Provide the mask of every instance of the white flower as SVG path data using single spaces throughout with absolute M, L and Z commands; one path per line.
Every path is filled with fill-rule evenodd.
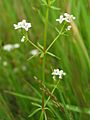
M 10 52 L 10 51 L 20 47 L 21 46 L 17 43 L 15 44 L 11 45 L 13 44 L 7 44 L 3 46 L 3 50 Z
M 31 23 L 26 22 L 26 20 L 22 20 L 21 22 L 18 22 L 18 24 L 14 24 L 14 29 L 17 29 L 22 28 L 26 30 L 26 31 L 30 30 L 28 29 L 31 28 Z
M 59 75 L 59 69 L 54 69 L 54 72 L 53 70 L 52 75 L 57 76 L 55 75 Z
M 25 41 L 25 37 L 24 35 L 21 39 L 21 42 L 24 42 Z
M 64 16 L 62 14 L 59 19 L 56 19 L 56 21 L 57 21 L 61 24 L 64 20 Z
M 64 73 L 63 70 L 55 69 L 54 70 L 52 73 L 54 79 L 56 77 L 54 76 L 59 76 L 60 79 L 62 79 L 62 77 L 66 75 L 65 71 Z
M 39 52 L 37 49 L 32 49 L 34 50 L 30 51 L 30 54 L 34 55 L 35 57 L 35 55 L 38 56 Z
M 62 71 L 64 70 L 60 70 L 59 73 L 59 77 L 61 80 L 63 75 L 64 77 L 66 74 L 66 73 Z
M 21 28 L 21 23 L 19 21 L 18 25 L 14 24 L 14 29 L 18 29 Z
M 74 16 L 67 13 L 64 13 L 65 19 L 65 21 L 71 23 L 69 22 L 73 22 L 71 21 L 76 19 L 75 18 Z
M 66 31 L 68 31 L 72 28 L 69 24 L 69 26 L 67 26 Z
M 59 19 L 56 19 L 56 22 L 57 20 L 60 24 L 64 21 L 69 22 L 67 23 L 73 22 L 71 21 L 76 19 L 74 16 L 67 13 L 63 13 L 65 14 L 61 15 Z

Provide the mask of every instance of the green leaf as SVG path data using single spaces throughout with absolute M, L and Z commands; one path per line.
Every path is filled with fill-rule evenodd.
M 40 52 L 36 55 L 34 55 L 28 58 L 27 61 L 29 61 L 40 54 L 42 52 Z
M 37 56 L 35 55 L 34 55 L 30 57 L 26 60 L 29 61 L 35 57 Z
M 70 105 L 66 105 L 66 107 L 67 109 L 75 112 L 82 113 L 90 114 L 90 108 L 79 108 L 78 106 Z
M 63 120 L 61 117 L 54 108 L 50 105 L 49 106 L 53 113 L 55 117 L 57 117 L 58 120 Z
M 47 120 L 47 116 L 45 112 L 44 111 L 45 120 Z
M 60 8 L 54 6 L 50 6 L 51 9 L 56 10 L 60 10 Z
M 46 52 L 47 54 L 53 57 L 58 59 L 59 61 L 60 59 L 60 58 L 52 53 L 50 52 Z
M 52 0 L 50 3 L 50 5 L 54 3 L 56 0 Z
M 47 110 L 55 117 L 54 113 L 53 112 L 50 108 L 46 107 L 45 106 L 45 110 Z
M 40 119 L 38 120 L 43 120 L 43 112 L 41 112 Z
M 43 50 L 44 47 L 38 42 L 37 45 Z
M 32 112 L 28 117 L 31 117 L 39 111 L 42 109 L 40 108 L 38 108 Z
M 27 38 L 27 41 L 33 46 L 37 49 L 42 52 L 42 50 L 30 40 Z
M 41 0 L 41 1 L 44 5 L 48 5 L 47 4 L 46 0 Z
M 9 91 L 4 91 L 7 93 L 21 98 L 28 99 L 34 101 L 41 101 L 39 99 L 25 95 L 24 95 L 20 93 L 13 92 Z
M 40 107 L 43 107 L 39 104 L 37 103 L 33 103 L 32 101 L 32 105 L 42 108 Z

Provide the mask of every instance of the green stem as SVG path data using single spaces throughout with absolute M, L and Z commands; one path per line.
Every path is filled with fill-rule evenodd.
M 58 84 L 56 84 L 51 93 L 52 94 L 53 94 L 58 85 L 60 81 L 59 79 L 57 83 Z M 50 96 L 49 96 L 45 103 L 44 107 L 45 107 L 50 99 Z
M 46 53 L 52 46 L 60 36 L 61 35 L 66 24 L 66 22 L 65 22 L 62 28 L 59 33 L 56 37 L 48 47 L 46 50 Z
M 45 54 L 43 58 L 42 71 L 42 73 L 43 85 L 45 81 Z M 44 111 L 44 92 L 42 92 L 42 111 Z
M 59 37 L 61 35 L 61 31 L 58 35 L 52 42 L 46 50 L 46 52 L 50 49 L 55 42 Z
M 27 41 L 33 46 L 37 49 L 42 52 L 43 51 L 30 40 L 27 38 Z
M 45 61 L 46 57 L 45 59 L 46 56 L 44 54 L 43 61 L 42 68 L 42 72 L 43 84 L 45 81 Z
M 43 51 L 45 54 L 46 47 L 47 34 L 48 24 L 48 20 L 49 10 L 50 0 L 48 0 L 48 4 L 46 12 L 46 16 L 45 23 L 44 36 L 44 47 Z M 45 63 L 46 57 L 44 53 L 42 68 L 42 75 L 43 85 L 45 81 Z M 44 111 L 44 91 L 42 94 L 42 111 Z
M 30 40 L 29 39 L 27 33 L 25 33 L 26 40 L 33 46 L 37 49 L 42 52 L 42 50 Z
M 44 51 L 46 49 L 46 45 L 47 35 L 48 23 L 49 10 L 50 0 L 48 0 L 48 3 L 46 13 L 45 23 L 44 36 Z

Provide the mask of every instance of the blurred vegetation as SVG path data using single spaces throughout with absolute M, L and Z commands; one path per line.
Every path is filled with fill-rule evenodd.
M 40 0 L 0 0 L 0 59 L 0 116 L 0 120 L 38 120 L 40 113 L 37 114 L 30 118 L 27 116 L 36 108 L 32 104 L 33 100 L 35 102 L 41 103 L 41 96 L 42 92 L 40 89 L 40 85 L 34 78 L 36 75 L 41 81 L 42 77 L 42 70 L 41 68 L 42 64 L 40 58 L 36 57 L 29 61 L 26 60 L 31 56 L 30 51 L 34 48 L 26 42 L 27 43 L 21 43 L 20 40 L 22 38 L 22 34 L 19 32 L 14 30 L 13 24 L 24 19 L 31 22 L 32 26 L 28 34 L 30 39 L 36 44 L 39 43 L 43 44 L 43 36 L 44 26 L 46 7 L 42 5 Z M 53 68 L 60 68 L 64 70 L 67 74 L 62 82 L 62 87 L 58 85 L 58 89 L 56 90 L 54 95 L 56 96 L 59 102 L 61 102 L 60 92 L 62 91 L 64 98 L 65 103 L 69 105 L 73 105 L 79 107 L 81 111 L 85 108 L 89 110 L 88 114 L 85 112 L 81 112 L 74 108 L 70 111 L 72 120 L 90 120 L 90 30 L 89 32 L 90 26 L 90 0 L 57 0 L 53 5 L 61 9 L 60 10 L 49 9 L 49 20 L 47 40 L 47 47 L 56 36 L 57 34 L 55 27 L 61 27 L 56 23 L 56 19 L 61 14 L 67 11 L 75 16 L 76 18 L 75 22 L 72 23 L 72 31 L 66 36 L 61 36 L 50 50 L 62 59 L 59 61 L 55 59 L 48 56 L 46 60 L 46 79 L 45 83 L 47 87 L 51 91 L 55 83 L 52 78 L 51 73 Z M 54 105 L 51 99 L 50 103 L 52 108 L 55 113 L 55 119 L 51 114 L 47 112 L 48 120 L 66 120 L 65 113 L 61 113 L 60 108 L 58 108 Z M 12 44 L 16 43 L 20 43 L 20 48 L 9 52 L 3 51 L 3 46 L 8 43 Z M 7 66 L 3 66 L 5 61 L 8 63 Z

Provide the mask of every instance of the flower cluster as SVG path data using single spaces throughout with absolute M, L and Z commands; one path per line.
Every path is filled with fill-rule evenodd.
M 61 15 L 59 19 L 56 19 L 56 22 L 57 20 L 60 24 L 64 21 L 68 22 L 69 23 L 73 21 L 71 20 L 75 20 L 75 17 L 74 16 L 67 13 L 63 13 L 65 14 Z
M 10 52 L 12 50 L 16 49 L 20 47 L 20 44 L 16 43 L 16 44 L 11 45 L 13 44 L 7 44 L 3 46 L 3 50 Z
M 14 24 L 14 28 L 17 29 L 23 28 L 24 29 L 27 31 L 29 30 L 30 27 L 31 29 L 31 23 L 26 22 L 26 20 L 22 20 L 21 22 L 18 22 L 18 24 Z
M 74 21 L 76 18 L 74 16 L 67 13 L 65 13 L 59 17 L 60 18 L 55 20 L 58 21 L 61 25 L 63 22 L 64 21 L 68 22 L 66 23 L 71 23 L 73 19 Z M 70 24 L 66 29 L 66 31 L 70 30 L 71 28 Z
M 56 69 L 55 69 L 54 70 L 52 73 L 53 76 L 59 76 L 59 79 L 63 79 L 61 78 L 67 74 L 62 70 Z

